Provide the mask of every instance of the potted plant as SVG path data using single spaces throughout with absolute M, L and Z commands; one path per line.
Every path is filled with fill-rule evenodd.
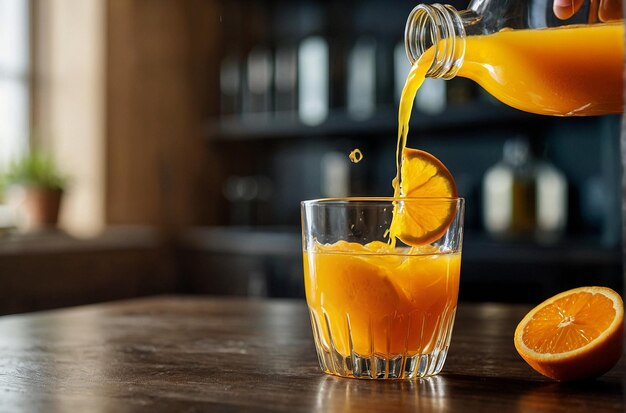
M 17 207 L 17 212 L 21 219 L 20 225 L 27 229 L 39 229 L 57 226 L 63 192 L 66 188 L 67 180 L 58 170 L 52 158 L 40 152 L 31 152 L 31 153 L 11 163 L 2 180 L 5 188 L 5 197 L 7 202 Z

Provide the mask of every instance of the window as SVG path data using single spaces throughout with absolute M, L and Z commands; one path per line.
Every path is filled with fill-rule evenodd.
M 0 169 L 5 167 L 9 161 L 24 153 L 28 147 L 30 122 L 29 117 L 29 14 L 29 0 L 0 0 Z

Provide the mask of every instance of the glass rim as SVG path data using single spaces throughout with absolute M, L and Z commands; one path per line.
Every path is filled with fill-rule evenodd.
M 405 201 L 432 201 L 451 202 L 449 203 L 458 202 L 462 203 L 466 200 L 462 197 L 395 197 L 335 197 L 314 199 L 301 201 L 301 206 L 317 205 L 325 205 L 323 204 L 332 205 L 333 203 L 342 204 L 355 202 L 376 203 L 391 203 Z

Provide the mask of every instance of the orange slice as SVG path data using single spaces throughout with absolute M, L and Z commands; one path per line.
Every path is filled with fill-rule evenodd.
M 405 243 L 412 246 L 418 246 L 428 244 L 440 238 L 445 232 L 454 218 L 456 210 L 456 202 L 439 199 L 419 201 L 397 201 L 394 217 L 391 227 L 391 235 L 399 238 Z M 401 178 L 400 193 L 402 197 L 411 198 L 452 198 L 457 196 L 457 190 L 455 182 L 451 174 L 442 162 L 427 152 L 406 147 L 403 152 L 403 158 L 400 174 Z
M 538 372 L 548 377 L 563 381 L 597 377 L 611 369 L 618 361 L 622 352 L 623 342 L 623 320 L 624 314 L 622 298 L 615 291 L 604 287 L 579 287 L 559 294 L 543 302 L 528 313 L 517 326 L 514 338 L 515 347 L 523 359 Z

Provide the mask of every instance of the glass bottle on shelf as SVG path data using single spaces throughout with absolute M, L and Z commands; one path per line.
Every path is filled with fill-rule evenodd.
M 486 231 L 494 236 L 510 238 L 521 236 L 529 236 L 534 230 L 536 221 L 535 210 L 535 192 L 534 165 L 530 155 L 529 146 L 526 140 L 520 139 L 513 139 L 505 142 L 503 152 L 503 159 L 486 172 L 483 182 L 483 219 Z
M 323 123 L 327 118 L 329 113 L 330 91 L 330 78 L 329 45 L 326 39 L 320 36 L 313 36 L 303 40 L 300 44 L 298 52 L 298 110 L 300 119 L 305 125 L 314 126 Z
M 538 160 L 533 157 L 528 141 L 522 137 L 505 141 L 503 152 L 503 159 L 486 172 L 483 181 L 483 222 L 488 233 L 499 238 L 535 238 L 539 241 L 549 242 L 557 239 L 564 231 L 567 219 L 567 184 L 564 176 L 556 167 L 546 160 Z
M 529 112 L 558 116 L 622 113 L 623 103 L 624 29 L 621 12 L 621 0 L 586 1 L 572 18 L 563 21 L 556 17 L 552 0 L 472 0 L 466 10 L 459 11 L 450 5 L 434 4 L 419 4 L 409 15 L 405 31 L 405 47 L 409 60 L 413 63 L 417 61 L 428 66 L 427 77 L 448 79 L 458 76 L 469 78 L 480 84 L 484 89 L 507 105 Z M 619 3 L 620 7 L 612 8 L 613 3 Z

